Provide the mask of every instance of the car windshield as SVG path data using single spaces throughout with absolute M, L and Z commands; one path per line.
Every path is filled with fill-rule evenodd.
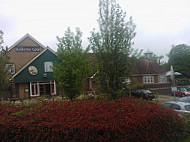
M 151 91 L 147 90 L 143 90 L 144 93 L 153 93 Z
M 190 87 L 186 87 L 184 88 L 188 91 L 190 91 Z
M 188 91 L 184 88 L 179 88 L 179 91 Z
M 178 100 L 181 102 L 190 102 L 190 97 L 183 97 Z

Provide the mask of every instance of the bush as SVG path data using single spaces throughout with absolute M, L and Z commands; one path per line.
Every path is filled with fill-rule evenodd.
M 41 103 L 31 105 L 30 107 L 22 105 L 18 106 L 8 104 L 0 105 L 0 141 L 22 141 L 26 142 L 31 141 L 37 142 L 38 141 L 49 141 L 53 142 L 65 141 L 100 142 L 98 141 L 127 142 L 163 142 L 168 141 L 172 138 L 176 138 L 179 134 L 184 123 L 184 120 L 175 112 L 158 104 L 156 104 L 139 99 L 129 98 L 125 98 L 125 99 L 113 101 L 98 100 L 73 102 L 51 102 L 45 101 Z

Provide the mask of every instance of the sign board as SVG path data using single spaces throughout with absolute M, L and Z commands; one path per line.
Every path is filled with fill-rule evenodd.
M 15 50 L 17 52 L 40 52 L 40 47 L 32 46 L 26 46 L 24 47 L 16 47 Z
M 177 92 L 177 87 L 171 87 L 172 92 Z

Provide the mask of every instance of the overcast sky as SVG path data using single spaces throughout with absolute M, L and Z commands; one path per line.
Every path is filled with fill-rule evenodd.
M 55 50 L 57 49 L 56 44 L 57 43 L 56 36 L 62 37 L 69 26 L 74 31 L 76 27 L 79 27 L 83 33 L 83 45 L 85 46 L 88 44 L 87 39 L 90 35 L 91 30 L 98 27 L 97 18 L 98 20 L 98 6 L 99 0 L 0 0 L 0 30 L 3 30 L 4 34 L 4 45 L 11 46 L 18 40 L 27 33 L 31 35 L 45 46 L 48 46 Z M 153 52 L 157 55 L 165 55 L 169 53 L 172 45 L 182 44 L 186 44 L 190 45 L 190 0 L 116 0 L 127 14 L 128 19 L 131 15 L 136 26 L 137 35 L 134 39 L 134 48 L 142 49 L 145 51 L 149 50 Z

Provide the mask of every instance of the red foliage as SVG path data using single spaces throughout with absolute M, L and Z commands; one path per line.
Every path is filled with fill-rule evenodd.
M 138 99 L 125 98 L 127 99 L 112 101 L 96 100 L 85 102 L 50 102 L 46 101 L 39 104 L 35 104 L 28 106 L 0 105 L 0 141 L 27 141 L 25 142 L 31 141 L 35 142 L 42 141 L 48 141 L 55 142 L 64 141 L 99 142 L 99 141 L 130 142 L 159 142 L 166 141 L 177 134 L 183 125 L 183 121 L 177 114 L 177 113 L 160 105 Z

